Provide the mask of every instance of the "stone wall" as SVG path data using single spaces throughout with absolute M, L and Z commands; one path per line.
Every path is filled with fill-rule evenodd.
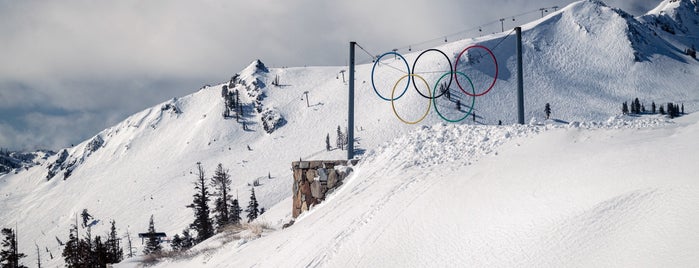
M 311 207 L 320 203 L 324 200 L 328 194 L 332 193 L 335 189 L 341 185 L 343 181 L 352 170 L 347 164 L 347 160 L 338 160 L 334 161 L 296 161 L 292 163 L 293 177 L 294 181 L 292 190 L 293 198 L 292 217 L 295 218 L 302 213 L 306 211 Z

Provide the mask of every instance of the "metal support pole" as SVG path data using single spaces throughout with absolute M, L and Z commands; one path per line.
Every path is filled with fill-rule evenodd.
M 348 140 L 347 149 L 347 159 L 350 160 L 354 158 L 354 85 L 355 77 L 354 79 L 355 67 L 355 48 L 356 42 L 352 41 L 350 43 L 349 58 L 349 82 L 348 115 L 347 142 Z
M 504 32 L 504 20 L 506 19 L 502 18 L 500 19 L 501 25 L 501 32 Z
M 523 74 L 522 51 L 522 38 L 521 27 L 515 27 L 517 44 L 516 46 L 517 62 L 517 94 L 518 116 L 518 124 L 525 124 L 524 111 L 524 105 L 523 82 Z

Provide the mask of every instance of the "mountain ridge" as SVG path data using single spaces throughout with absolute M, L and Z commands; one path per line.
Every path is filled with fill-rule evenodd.
M 204 87 L 189 95 L 168 100 L 133 115 L 73 147 L 61 150 L 42 164 L 25 171 L 0 177 L 0 192 L 3 226 L 15 220 L 23 225 L 35 224 L 27 235 L 40 244 L 50 246 L 54 256 L 60 248 L 53 237 L 65 237 L 75 214 L 86 208 L 106 223 L 108 218 L 115 219 L 120 230 L 146 227 L 148 214 L 154 214 L 159 228 L 171 234 L 181 231 L 192 216 L 190 211 L 182 209 L 188 204 L 195 163 L 201 161 L 210 173 L 218 162 L 234 172 L 234 190 L 240 191 L 241 203 L 245 202 L 250 182 L 262 178 L 262 186 L 255 191 L 264 207 L 284 206 L 291 189 L 289 166 L 291 161 L 317 159 L 343 159 L 346 152 L 336 149 L 325 151 L 325 135 L 333 138 L 337 127 L 346 125 L 346 85 L 337 75 L 346 68 L 341 66 L 323 67 L 268 68 L 257 59 L 226 82 Z M 680 42 L 666 42 L 671 36 L 657 33 L 660 26 L 638 20 L 599 1 L 592 0 L 574 3 L 539 20 L 523 25 L 527 117 L 543 121 L 544 103 L 553 103 L 554 118 L 563 121 L 604 121 L 621 113 L 621 102 L 639 97 L 646 103 L 682 102 L 693 112 L 699 103 L 699 84 L 691 78 L 699 74 L 699 64 L 681 52 Z M 453 57 L 470 44 L 480 44 L 492 48 L 502 66 L 500 76 L 492 93 L 476 99 L 475 120 L 468 119 L 460 124 L 496 125 L 499 120 L 507 125 L 515 122 L 515 68 L 514 39 L 502 33 L 478 38 L 461 40 L 437 47 Z M 403 124 L 396 119 L 390 104 L 377 98 L 369 84 L 372 65 L 357 65 L 356 125 L 357 147 L 368 152 L 427 126 L 443 126 L 442 121 L 432 113 L 424 122 L 415 126 Z M 223 85 L 231 92 L 238 90 L 243 103 L 245 127 L 233 118 L 224 118 L 225 104 Z M 480 90 L 493 78 L 490 64 L 460 65 Z M 424 109 L 424 100 L 411 91 L 397 111 L 407 117 L 412 108 Z M 377 73 L 381 93 L 386 96 L 401 74 L 391 77 L 385 68 Z M 464 115 L 453 108 L 454 102 L 439 100 L 440 110 L 453 117 Z M 445 69 L 441 58 L 421 58 L 424 68 Z M 263 118 L 283 120 L 270 133 Z M 273 225 L 288 221 L 288 214 L 271 220 Z M 386 65 L 401 67 L 402 62 L 388 59 Z M 417 57 L 417 51 L 404 56 L 410 61 Z M 431 83 L 439 76 L 424 75 Z M 471 100 L 465 96 L 456 96 L 463 103 Z M 22 247 L 22 252 L 32 252 L 33 247 Z M 107 227 L 97 225 L 95 233 Z

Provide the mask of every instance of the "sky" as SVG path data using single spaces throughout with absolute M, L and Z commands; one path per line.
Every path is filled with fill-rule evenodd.
M 374 54 L 411 45 L 416 49 L 437 45 L 444 37 L 457 38 L 479 36 L 478 25 L 487 33 L 500 31 L 499 18 L 508 18 L 504 27 L 510 29 L 540 17 L 539 8 L 556 6 L 563 7 L 575 1 L 453 0 L 385 0 L 323 1 L 303 0 L 291 1 L 161 0 L 147 1 L 131 0 L 109 1 L 76 0 L 58 1 L 26 1 L 0 0 L 0 147 L 14 150 L 59 149 L 76 144 L 119 122 L 130 115 L 169 99 L 193 93 L 204 85 L 223 82 L 255 60 L 260 58 L 267 66 L 346 66 L 349 41 L 355 41 Z M 642 14 L 658 5 L 661 0 L 610 0 L 604 2 L 635 15 Z M 448 34 L 471 30 L 455 37 Z

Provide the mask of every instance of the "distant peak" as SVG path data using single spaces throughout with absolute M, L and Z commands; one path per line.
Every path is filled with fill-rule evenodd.
M 252 61 L 250 65 L 244 69 L 252 71 L 252 73 L 256 73 L 260 72 L 267 73 L 270 71 L 268 69 L 265 65 L 260 59 L 255 59 L 257 60 Z
M 699 11 L 698 3 L 699 5 L 699 0 L 663 0 L 658 6 L 652 10 L 647 13 L 650 14 L 656 14 L 671 13 L 675 13 L 680 10 L 684 10 L 696 12 Z
M 609 6 L 607 4 L 600 0 L 586 0 L 586 1 L 591 3 L 597 5 L 605 7 Z

